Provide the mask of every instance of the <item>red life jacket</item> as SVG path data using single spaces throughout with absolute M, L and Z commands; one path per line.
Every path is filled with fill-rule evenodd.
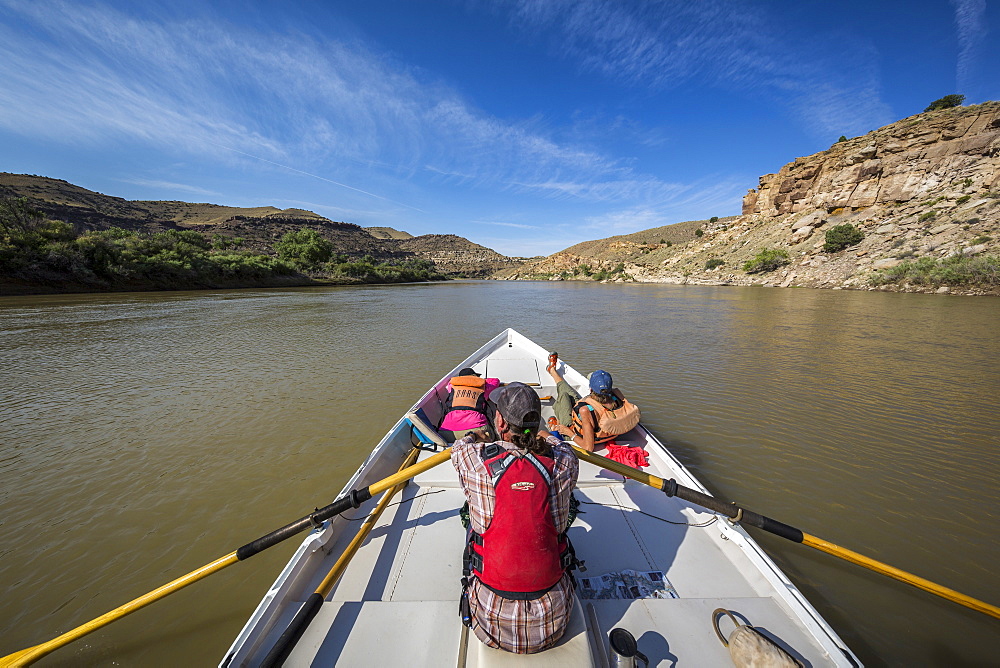
M 471 572 L 487 587 L 506 599 L 533 600 L 541 597 L 557 584 L 565 571 L 576 563 L 564 532 L 557 526 L 553 517 L 550 498 L 554 460 L 548 457 L 506 450 L 494 443 L 483 447 L 481 455 L 490 475 L 496 498 L 494 514 L 482 535 L 470 530 L 466 553 L 466 574 Z
M 472 410 L 485 414 L 486 407 L 485 390 L 486 380 L 480 377 L 474 376 L 458 376 L 450 379 L 452 390 L 445 402 L 445 414 L 454 410 Z

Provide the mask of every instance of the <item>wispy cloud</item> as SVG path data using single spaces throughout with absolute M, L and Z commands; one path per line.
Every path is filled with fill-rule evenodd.
M 951 0 L 955 10 L 955 20 L 958 32 L 958 38 L 960 49 L 957 65 L 956 81 L 958 89 L 962 91 L 968 91 L 973 82 L 973 70 L 987 32 L 985 22 L 986 0 Z
M 153 180 L 130 178 L 132 179 L 120 179 L 123 182 L 166 191 L 179 191 L 186 192 L 198 195 L 211 196 L 220 196 L 218 192 L 209 190 L 196 186 L 159 180 Z
M 484 220 L 475 220 L 470 222 L 477 224 L 498 226 L 528 230 L 537 230 L 544 229 L 540 227 L 541 226 L 516 223 Z
M 637 174 L 613 157 L 558 141 L 534 128 L 531 118 L 519 123 L 504 122 L 477 110 L 454 91 L 433 80 L 416 78 L 407 68 L 357 42 L 272 31 L 265 34 L 203 16 L 196 20 L 170 20 L 125 13 L 106 5 L 52 1 L 0 0 L 12 20 L 0 27 L 1 126 L 8 131 L 59 142 L 92 145 L 152 146 L 160 150 L 246 167 L 253 161 L 292 171 L 368 196 L 415 208 L 365 184 L 371 182 L 404 181 L 419 170 L 470 188 L 489 188 L 592 201 L 613 201 L 636 196 L 660 199 L 676 187 L 647 174 Z M 373 181 L 370 172 L 375 169 L 383 176 Z M 266 43 L 266 50 L 249 46 Z
M 813 133 L 841 133 L 847 120 L 851 130 L 876 126 L 893 120 L 889 108 L 880 98 L 878 77 L 870 47 L 847 34 L 793 46 L 788 35 L 779 35 L 783 22 L 762 4 L 708 0 L 623 3 L 616 0 L 495 0 L 490 4 L 522 29 L 534 30 L 552 40 L 565 57 L 579 63 L 579 67 L 640 88 L 669 89 L 692 82 L 757 91 L 788 107 Z
M 667 225 L 681 221 L 669 218 L 660 211 L 653 209 L 640 207 L 610 212 L 586 218 L 583 225 L 584 229 L 600 232 L 605 236 L 614 236 Z

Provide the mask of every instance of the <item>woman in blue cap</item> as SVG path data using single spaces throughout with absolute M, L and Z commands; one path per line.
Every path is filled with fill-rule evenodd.
M 591 452 L 614 442 L 615 437 L 633 429 L 641 419 L 639 408 L 624 397 L 620 390 L 614 387 L 611 375 L 605 370 L 594 371 L 589 377 L 590 395 L 583 397 L 565 381 L 556 369 L 557 357 L 552 353 L 547 370 L 556 383 L 557 395 L 553 408 L 556 416 L 549 419 L 549 431 L 556 430 L 572 439 L 575 444 Z

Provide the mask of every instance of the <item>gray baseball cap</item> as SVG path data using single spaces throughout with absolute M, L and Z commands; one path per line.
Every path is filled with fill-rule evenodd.
M 540 424 L 541 414 L 541 402 L 536 392 L 525 384 L 518 382 L 513 382 L 497 388 L 490 393 L 490 400 L 507 422 L 526 429 L 537 430 Z

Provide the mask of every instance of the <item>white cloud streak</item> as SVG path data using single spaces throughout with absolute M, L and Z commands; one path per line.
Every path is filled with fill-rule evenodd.
M 794 45 L 788 35 L 779 35 L 781 19 L 766 15 L 766 8 L 758 3 L 676 0 L 630 2 L 619 0 L 492 0 L 493 9 L 506 14 L 517 27 L 555 36 L 556 48 L 585 70 L 597 72 L 611 80 L 642 88 L 668 90 L 692 82 L 761 92 L 792 111 L 810 131 L 819 134 L 855 132 L 893 121 L 889 108 L 880 98 L 878 73 L 871 48 L 846 35 Z M 824 54 L 825 43 L 831 50 Z
M 144 19 L 104 5 L 52 1 L 0 0 L 0 5 L 13 20 L 0 25 L 0 126 L 8 131 L 67 144 L 145 146 L 213 161 L 246 165 L 246 159 L 261 161 L 397 204 L 371 187 L 352 185 L 352 175 L 377 168 L 384 178 L 403 178 L 420 171 L 442 181 L 556 198 L 576 198 L 591 201 L 619 201 L 638 196 L 666 199 L 676 187 L 646 175 L 638 175 L 609 157 L 556 142 L 524 125 L 503 122 L 473 109 L 455 92 L 432 81 L 419 80 L 400 65 L 355 42 L 323 41 L 302 34 L 260 33 L 204 18 L 189 20 Z
M 958 90 L 968 91 L 973 82 L 973 72 L 980 48 L 984 42 L 987 31 L 985 23 L 986 0 L 951 0 L 955 10 L 955 21 L 958 32 L 958 38 L 960 50 L 957 65 L 956 79 Z
M 121 179 L 124 182 L 160 190 L 179 191 L 191 193 L 198 195 L 209 196 L 219 196 L 222 194 L 196 186 L 160 180 L 136 179 Z

